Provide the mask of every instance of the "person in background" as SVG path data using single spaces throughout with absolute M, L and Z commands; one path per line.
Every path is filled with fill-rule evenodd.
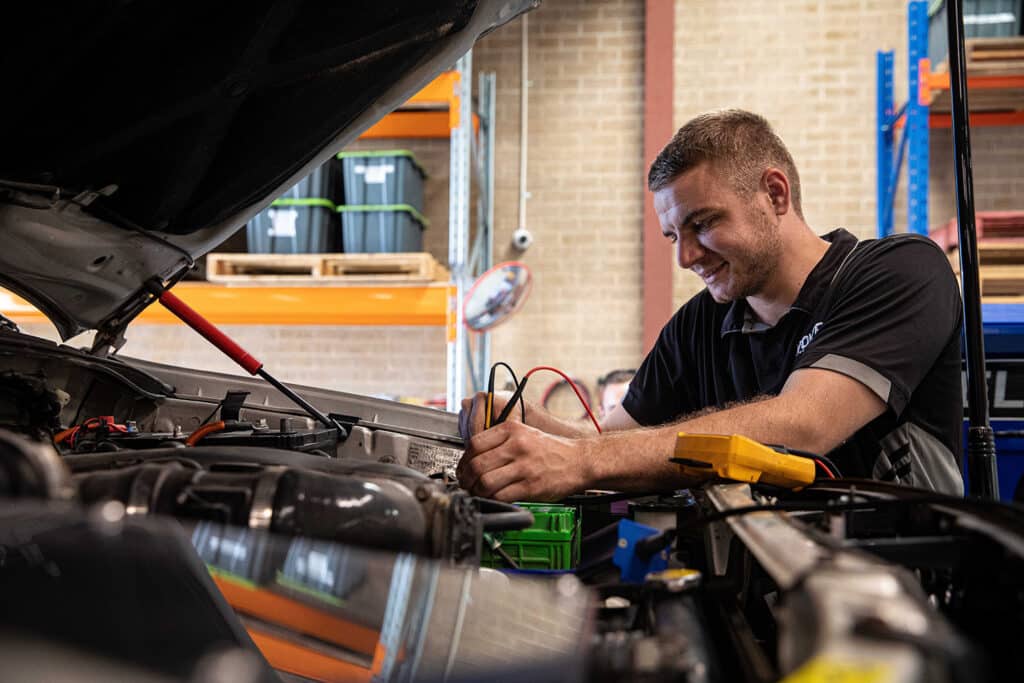
M 620 405 L 628 390 L 631 381 L 637 372 L 633 369 L 616 369 L 598 378 L 597 382 L 599 411 L 602 419 L 612 413 Z

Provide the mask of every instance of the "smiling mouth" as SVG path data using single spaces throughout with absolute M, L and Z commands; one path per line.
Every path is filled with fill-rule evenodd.
M 715 280 L 717 276 L 725 266 L 728 263 L 724 261 L 711 270 L 702 272 L 701 275 L 702 278 L 706 284 L 711 284 Z

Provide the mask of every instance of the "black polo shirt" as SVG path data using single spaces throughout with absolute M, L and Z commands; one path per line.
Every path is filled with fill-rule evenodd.
M 757 321 L 744 300 L 718 305 L 706 289 L 691 299 L 670 319 L 632 382 L 622 405 L 640 425 L 665 424 L 706 408 L 720 408 L 757 397 L 777 395 L 793 370 L 821 367 L 859 380 L 885 402 L 889 409 L 829 454 L 846 476 L 875 478 L 962 495 L 963 483 L 960 471 L 962 403 L 960 340 L 961 304 L 957 283 L 943 251 L 929 239 L 909 234 L 862 241 L 840 228 L 822 237 L 832 244 L 810 274 L 793 305 L 773 327 Z

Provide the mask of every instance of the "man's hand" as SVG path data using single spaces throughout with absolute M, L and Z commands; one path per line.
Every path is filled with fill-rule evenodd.
M 495 427 L 477 434 L 468 441 L 466 452 L 459 464 L 457 474 L 461 486 L 475 495 L 505 501 L 555 501 L 584 489 L 587 485 L 585 443 L 578 440 L 552 435 L 518 422 L 507 421 Z
M 459 415 L 459 431 L 463 439 L 468 442 L 471 437 L 484 431 L 487 403 L 487 392 L 478 392 L 474 395 L 462 400 L 461 409 Z M 494 392 L 492 406 L 492 423 L 501 413 L 512 396 L 512 392 Z M 505 421 L 521 421 L 521 411 L 514 408 L 509 414 Z

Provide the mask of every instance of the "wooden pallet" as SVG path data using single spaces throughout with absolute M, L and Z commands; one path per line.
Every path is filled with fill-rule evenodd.
M 1002 37 L 998 38 L 973 38 L 965 41 L 965 59 L 968 75 L 1000 75 L 1024 72 L 1024 37 Z
M 970 112 L 1013 111 L 1024 110 L 1024 88 L 1005 88 L 1003 89 L 972 89 L 968 95 Z M 949 89 L 936 92 L 931 105 L 931 111 L 945 113 L 951 112 L 951 97 Z
M 982 297 L 1017 297 L 1024 296 L 1024 265 L 1015 265 L 1011 266 L 982 266 L 979 270 Z
M 979 270 L 979 279 L 981 287 L 981 293 L 984 300 L 989 303 L 1012 303 L 1016 301 L 1024 301 L 1024 266 L 1018 265 L 1014 266 L 982 266 Z
M 420 284 L 448 280 L 449 272 L 428 253 L 306 254 L 221 254 L 214 253 L 206 255 L 208 281 L 235 284 L 302 285 Z
M 980 38 L 968 39 L 965 44 L 966 60 L 966 69 L 968 77 L 988 76 L 1007 76 L 1024 74 L 1024 37 L 1010 37 L 1008 38 Z M 1000 89 L 971 89 L 969 96 L 970 110 L 978 112 L 991 111 L 1013 111 L 1024 110 L 1024 88 L 1002 88 Z M 941 112 L 949 112 L 951 108 L 950 89 L 936 91 L 931 106 L 932 111 Z M 936 71 L 948 72 L 948 63 L 943 62 Z
M 993 242 L 983 242 L 978 244 L 979 261 L 982 267 L 991 266 L 1016 266 L 1024 269 L 1024 243 L 995 241 Z M 955 246 L 949 253 L 950 262 L 956 272 L 959 268 L 959 249 Z
M 980 244 L 1002 245 L 1007 244 L 1024 243 L 1024 211 L 977 211 L 975 215 L 976 234 Z M 957 221 L 953 218 L 943 226 L 931 231 L 928 236 L 943 248 L 947 250 L 956 248 L 959 239 Z
M 978 245 L 979 262 L 979 278 L 982 296 L 994 302 L 1004 297 L 1024 297 L 1024 244 L 1004 243 Z M 959 252 L 955 247 L 949 254 L 950 264 L 959 278 Z

